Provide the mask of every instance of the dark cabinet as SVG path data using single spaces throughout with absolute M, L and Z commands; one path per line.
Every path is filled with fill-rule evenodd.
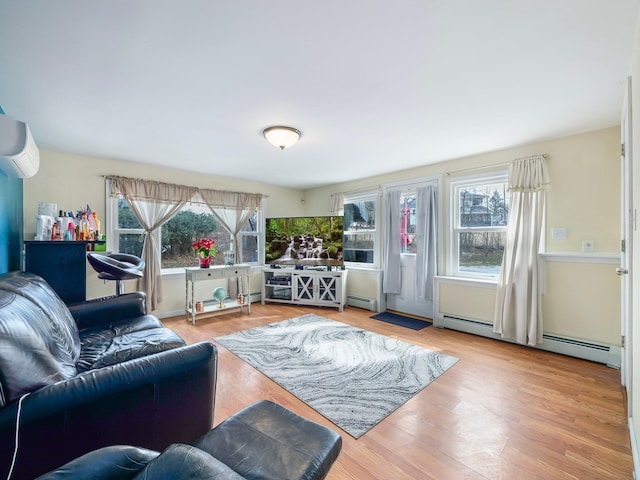
M 33 273 L 44 278 L 66 304 L 71 304 L 86 300 L 86 250 L 88 241 L 25 241 L 25 271 Z

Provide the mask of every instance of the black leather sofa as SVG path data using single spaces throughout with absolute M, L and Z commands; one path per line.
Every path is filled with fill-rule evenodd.
M 159 480 L 172 479 L 210 480 L 214 479 L 235 480 L 249 479 L 254 480 L 320 480 L 325 478 L 338 456 L 342 446 L 342 439 L 338 434 L 328 428 L 303 418 L 279 405 L 266 400 L 262 400 L 231 416 L 191 445 L 173 444 L 161 453 L 132 446 L 113 446 L 93 451 L 42 476 L 37 480 Z
M 188 346 L 175 332 L 164 327 L 155 316 L 147 314 L 145 294 L 138 292 L 66 306 L 42 278 L 26 272 L 10 272 L 0 276 L 0 478 L 7 478 L 17 444 L 12 479 L 32 479 L 86 453 L 110 445 L 127 444 L 161 451 L 173 443 L 189 443 L 209 431 L 212 426 L 217 363 L 217 351 L 212 343 L 204 342 Z

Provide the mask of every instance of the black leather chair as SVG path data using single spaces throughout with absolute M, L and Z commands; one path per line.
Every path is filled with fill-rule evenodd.
M 121 281 L 137 279 L 143 277 L 143 271 L 145 264 L 143 260 L 135 255 L 120 253 L 108 254 L 88 253 L 87 258 L 90 264 L 98 273 L 98 278 L 105 280 L 111 280 L 116 282 L 116 295 L 120 295 L 124 292 Z
M 161 452 L 131 446 L 119 445 L 103 448 L 86 454 L 39 478 L 38 480 L 75 480 L 79 479 L 106 480 L 161 480 L 170 479 L 211 480 L 215 479 L 234 480 L 270 480 L 277 479 L 300 480 L 321 480 L 325 478 L 340 453 L 342 446 L 341 435 L 328 428 L 306 419 L 279 405 L 267 400 L 262 400 L 251 405 L 228 418 L 190 445 L 175 443 Z

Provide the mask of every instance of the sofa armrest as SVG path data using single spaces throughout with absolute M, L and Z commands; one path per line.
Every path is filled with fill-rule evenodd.
M 120 445 L 106 447 L 90 452 L 75 459 L 56 470 L 37 478 L 37 480 L 55 480 L 89 478 L 93 480 L 125 480 L 133 478 L 153 460 L 159 456 L 159 452 L 132 446 Z
M 77 324 L 80 329 L 140 316 L 147 314 L 146 297 L 146 293 L 138 291 L 117 296 L 113 296 L 90 300 L 70 305 L 69 309 Z
M 210 430 L 212 426 L 217 366 L 217 349 L 211 342 L 201 342 L 98 369 L 88 371 L 73 378 L 46 386 L 32 393 L 23 400 L 20 421 L 20 445 L 16 469 L 16 478 L 34 478 L 89 451 L 109 445 L 126 444 L 161 451 L 172 443 L 189 443 Z M 0 458 L 11 458 L 14 441 L 18 401 L 0 410 Z M 6 472 L 0 461 L 0 478 L 6 478 Z

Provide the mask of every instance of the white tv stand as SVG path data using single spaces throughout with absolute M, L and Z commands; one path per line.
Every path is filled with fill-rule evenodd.
M 317 270 L 313 269 L 301 270 L 290 268 L 273 268 L 269 267 L 262 270 L 261 303 L 269 302 L 307 305 L 336 307 L 342 312 L 346 301 L 346 284 L 347 270 Z

